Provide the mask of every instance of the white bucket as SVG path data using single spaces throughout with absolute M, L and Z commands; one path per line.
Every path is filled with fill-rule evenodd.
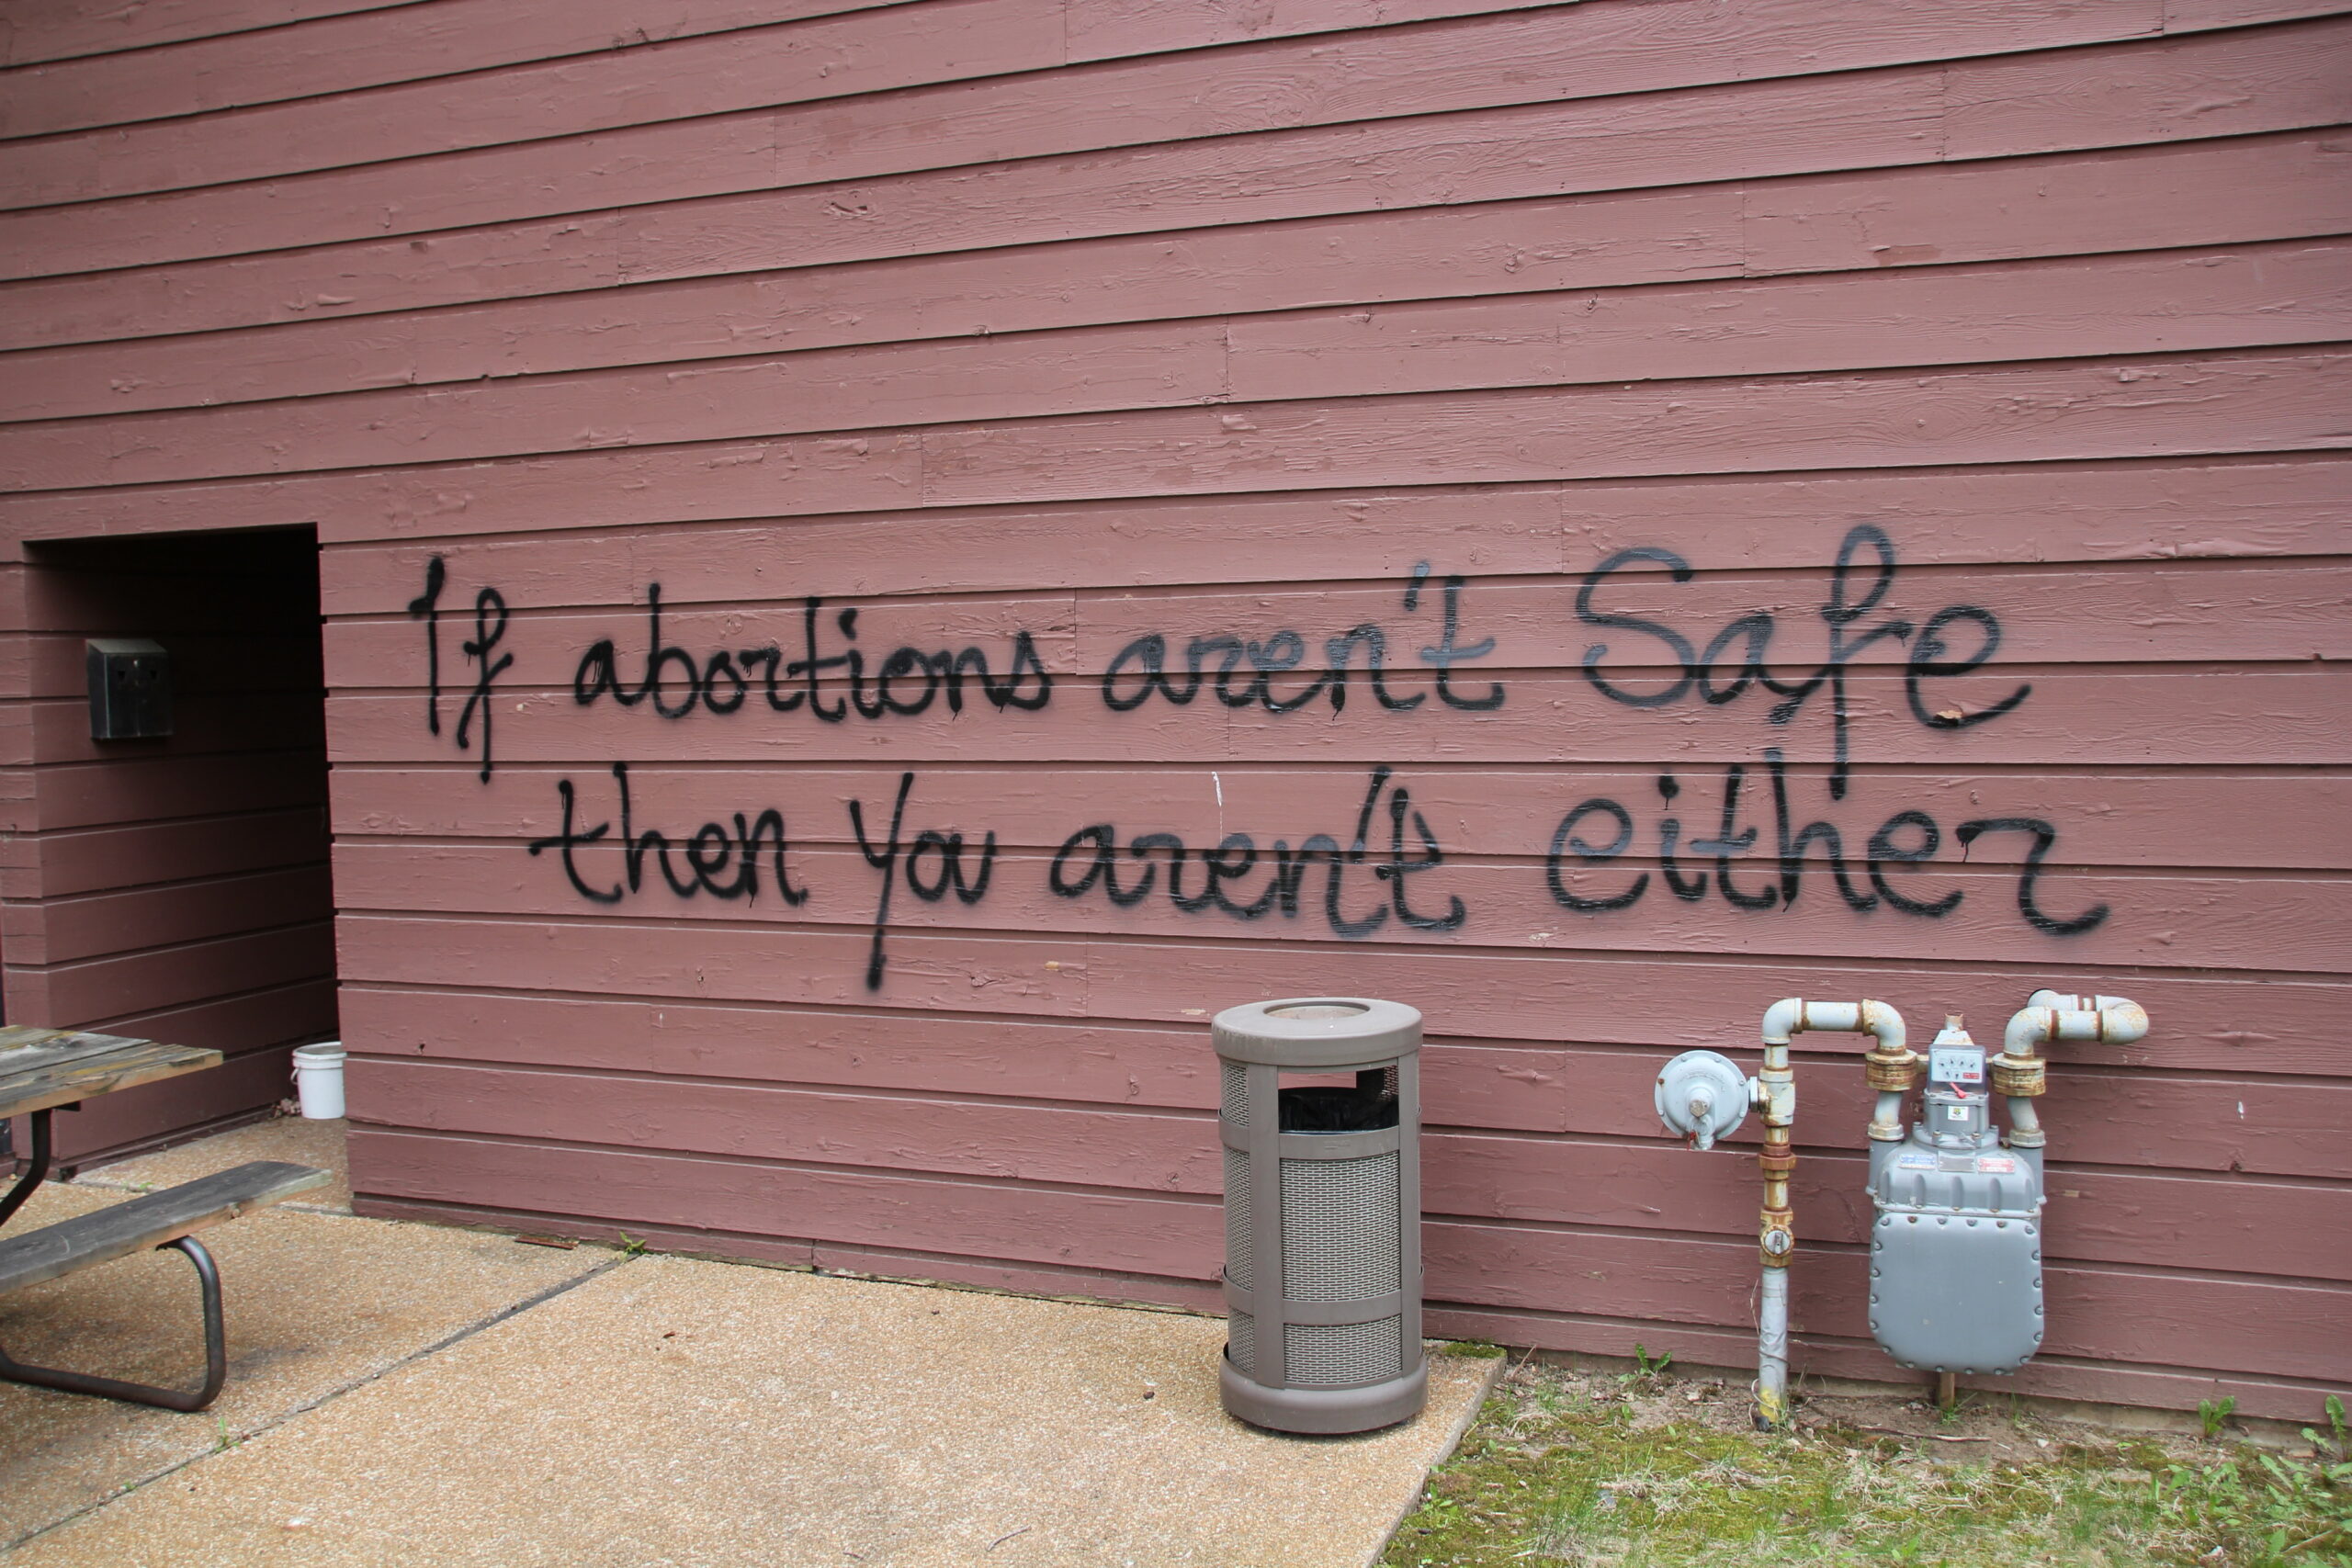
M 345 1115 L 344 1068 L 346 1053 L 340 1041 L 300 1045 L 292 1052 L 294 1079 L 303 1119 L 339 1120 Z

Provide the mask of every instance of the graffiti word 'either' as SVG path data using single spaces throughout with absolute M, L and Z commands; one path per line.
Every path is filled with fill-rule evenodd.
M 1698 903 L 1713 891 L 1735 908 L 1753 912 L 1794 906 L 1811 856 L 1817 849 L 1842 900 L 1857 913 L 1884 907 L 1908 916 L 1939 919 L 1961 908 L 1963 890 L 1927 891 L 1911 880 L 1941 848 L 1944 829 L 1929 813 L 1915 808 L 1897 810 L 1870 833 L 1852 867 L 1838 827 L 1822 819 L 1793 828 L 1781 752 L 1766 750 L 1775 840 L 1760 848 L 1758 825 L 1739 826 L 1747 765 L 1732 764 L 1724 769 L 1717 829 L 1711 836 L 1684 839 L 1680 818 L 1663 814 L 1655 825 L 1657 879 L 1676 899 Z M 1599 869 L 1634 851 L 1639 835 L 1634 811 L 1615 798 L 1598 796 L 1582 801 L 1563 817 L 1554 833 L 1545 863 L 1547 886 L 1555 901 L 1567 909 L 1594 914 L 1628 909 L 1653 889 L 1652 872 L 1643 869 L 1611 890 L 1576 891 L 1568 886 L 1573 868 Z M 2051 915 L 2041 907 L 2039 883 L 2057 830 L 2041 818 L 1984 818 L 1957 824 L 1952 834 L 1964 848 L 1987 833 L 2016 832 L 2031 837 L 2015 896 L 2021 919 L 2045 935 L 2076 935 L 2098 928 L 2111 912 L 2104 902 L 2069 919 Z M 1683 787 L 1671 772 L 1656 781 L 1664 807 L 1670 808 Z M 1758 877 L 1750 886 L 1735 880 L 1735 868 Z

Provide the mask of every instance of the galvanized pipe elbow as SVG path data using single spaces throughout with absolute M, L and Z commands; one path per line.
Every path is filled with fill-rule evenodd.
M 1791 997 L 1776 1001 L 1768 1008 L 1763 1015 L 1760 1031 L 1762 1043 L 1767 1045 L 1788 1045 L 1794 1032 L 1804 1027 L 1805 1002 L 1800 998 Z
M 2003 1055 L 2021 1060 L 2035 1056 L 2037 1046 L 2055 1038 L 2062 1010 L 2047 1005 L 2031 1005 L 2012 1014 L 2004 1029 Z
M 2100 997 L 2097 998 L 2100 1027 L 2099 1040 L 2108 1043 L 2132 1043 L 2145 1038 L 2150 1027 L 2149 1016 L 2142 1006 L 2127 998 Z
M 1865 999 L 1859 1004 L 1859 1030 L 1871 1034 L 1888 1055 L 1901 1054 L 1906 1047 L 1906 1034 L 1905 1023 L 1899 1012 L 1890 1005 L 1876 1000 Z

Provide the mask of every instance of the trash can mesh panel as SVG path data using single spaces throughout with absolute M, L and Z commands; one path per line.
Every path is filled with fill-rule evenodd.
M 1291 1387 L 1345 1386 L 1385 1381 L 1402 1372 L 1401 1317 L 1391 1317 L 1368 1323 L 1329 1325 L 1288 1324 L 1284 1325 L 1285 1381 Z
M 1282 1292 L 1287 1300 L 1307 1302 L 1345 1302 L 1388 1294 L 1401 1289 L 1401 1234 L 1398 1155 L 1393 1152 L 1358 1159 L 1282 1161 L 1283 1271 Z
M 1228 1358 L 1236 1368 L 1243 1373 L 1254 1373 L 1255 1327 L 1254 1317 L 1249 1314 L 1234 1311 L 1228 1314 Z
M 1227 1273 L 1234 1283 L 1246 1290 L 1251 1287 L 1253 1234 L 1250 1207 L 1250 1155 L 1227 1146 L 1224 1151 L 1226 1242 Z
M 1228 1124 L 1237 1127 L 1248 1126 L 1247 1067 L 1238 1063 L 1222 1063 L 1222 1116 Z

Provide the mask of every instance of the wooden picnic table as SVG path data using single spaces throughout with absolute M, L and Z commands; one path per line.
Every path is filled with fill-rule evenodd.
M 0 1026 L 0 1117 L 10 1117 L 72 1103 L 100 1094 L 220 1065 L 223 1058 L 220 1051 L 82 1031 Z
M 34 1230 L 0 1237 L 0 1295 L 154 1247 L 179 1250 L 196 1269 L 200 1285 L 206 1365 L 203 1382 L 191 1393 L 17 1361 L 0 1348 L 0 1380 L 187 1412 L 201 1410 L 218 1396 L 228 1363 L 217 1265 L 192 1233 L 328 1182 L 328 1173 L 282 1162 L 257 1161 Z M 220 1051 L 80 1031 L 0 1026 L 0 1119 L 29 1114 L 33 1127 L 28 1169 L 0 1201 L 0 1225 L 4 1225 L 47 1179 L 52 1159 L 52 1112 L 113 1091 L 212 1067 L 224 1060 Z
M 0 1225 L 4 1225 L 47 1179 L 51 1162 L 51 1112 L 107 1093 L 219 1066 L 224 1058 L 220 1051 L 82 1031 L 10 1026 L 0 1027 L 0 1120 L 28 1113 L 32 1119 L 29 1169 L 0 1202 Z

